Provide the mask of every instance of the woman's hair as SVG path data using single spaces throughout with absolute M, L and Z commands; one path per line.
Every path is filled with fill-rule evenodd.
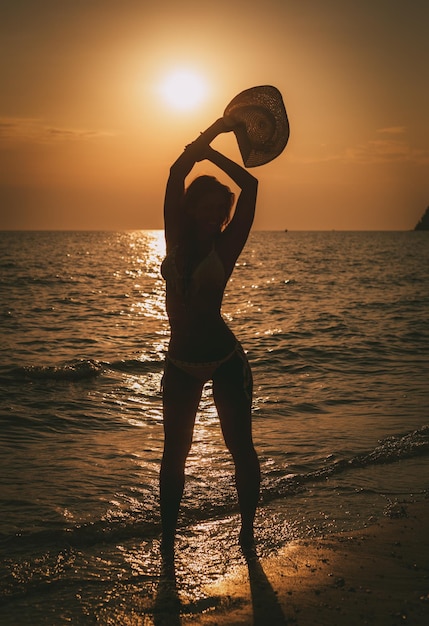
M 214 176 L 206 175 L 201 175 L 192 181 L 185 191 L 183 202 L 183 208 L 186 213 L 200 201 L 205 196 L 214 192 L 223 194 L 224 200 L 224 218 L 221 225 L 224 226 L 229 222 L 231 215 L 231 211 L 234 201 L 235 196 L 229 187 L 219 182 Z

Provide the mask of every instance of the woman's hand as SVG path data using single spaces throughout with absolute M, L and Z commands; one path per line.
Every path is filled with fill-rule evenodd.
M 232 127 L 228 126 L 224 119 L 225 118 L 219 118 L 205 131 L 201 133 L 199 137 L 191 143 L 186 146 L 185 153 L 196 161 L 201 161 L 209 157 L 206 155 L 210 153 L 210 144 L 219 134 L 231 131 Z
M 217 151 L 213 149 L 210 145 L 205 146 L 205 148 L 202 148 L 200 157 L 197 161 L 208 160 L 212 161 L 213 155 L 217 154 Z
M 214 124 L 213 126 L 214 126 L 218 129 L 218 133 L 224 133 L 232 131 L 234 126 L 236 125 L 236 123 L 231 117 L 227 116 L 223 116 L 223 117 L 218 119 Z
M 235 124 L 231 118 L 222 118 L 224 117 L 218 119 L 209 127 L 203 132 L 191 143 L 186 146 L 182 155 L 175 163 L 184 163 L 183 171 L 187 175 L 195 162 L 199 162 L 206 159 L 211 160 L 213 155 L 216 151 L 212 150 L 210 143 L 220 134 L 232 131 Z
M 223 123 L 224 126 L 226 130 L 223 132 L 228 132 L 233 130 L 237 123 L 232 117 L 224 115 L 222 119 Z
M 230 117 L 222 117 L 218 119 L 199 136 L 196 141 L 199 142 L 204 142 L 209 145 L 213 139 L 220 134 L 230 132 L 236 124 Z
M 189 144 L 185 147 L 184 154 L 195 162 L 203 161 L 206 157 L 205 155 L 209 147 L 209 145 L 206 140 L 201 134 L 196 140 Z

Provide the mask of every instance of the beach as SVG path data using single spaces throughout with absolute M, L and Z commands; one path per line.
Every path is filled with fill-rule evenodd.
M 180 584 L 183 574 L 174 581 L 171 575 L 161 574 L 152 599 L 141 597 L 136 586 L 134 592 L 104 608 L 97 616 L 96 623 L 141 626 L 251 626 L 327 626 L 358 625 L 395 626 L 401 624 L 416 626 L 427 626 L 429 617 L 429 552 L 427 536 L 427 522 L 429 511 L 429 500 L 395 506 L 389 517 L 374 520 L 370 526 L 360 530 L 292 541 L 268 558 L 249 558 L 246 565 L 237 565 L 212 583 L 193 590 L 192 597 L 187 594 L 186 583 Z M 197 551 L 204 551 L 203 545 Z
M 376 520 L 371 526 L 358 531 L 329 535 L 314 539 L 293 541 L 284 547 L 274 556 L 264 559 L 249 560 L 248 567 L 240 567 L 219 580 L 205 591 L 219 598 L 219 608 L 199 615 L 183 615 L 181 623 L 219 626 L 295 624 L 299 626 L 369 625 L 388 626 L 407 624 L 426 626 L 429 622 L 429 547 L 427 531 L 427 522 L 429 515 L 429 500 L 400 507 L 388 517 Z

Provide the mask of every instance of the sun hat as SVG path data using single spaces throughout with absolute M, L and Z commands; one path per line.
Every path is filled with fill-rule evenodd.
M 276 87 L 266 85 L 253 87 L 243 91 L 233 98 L 224 111 L 225 123 L 234 125 L 233 129 L 244 164 L 247 168 L 259 166 L 269 162 L 276 158 L 285 148 L 289 138 L 289 123 L 284 103 L 280 92 Z

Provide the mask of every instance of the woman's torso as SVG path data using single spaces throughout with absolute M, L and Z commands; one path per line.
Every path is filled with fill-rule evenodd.
M 161 272 L 166 282 L 166 306 L 171 328 L 171 335 L 169 349 L 171 356 L 192 362 L 212 361 L 223 357 L 234 348 L 236 339 L 221 316 L 221 305 L 227 280 L 231 272 L 225 271 L 224 264 L 214 246 L 203 257 L 186 269 L 186 262 L 178 247 L 172 249 L 162 263 Z

